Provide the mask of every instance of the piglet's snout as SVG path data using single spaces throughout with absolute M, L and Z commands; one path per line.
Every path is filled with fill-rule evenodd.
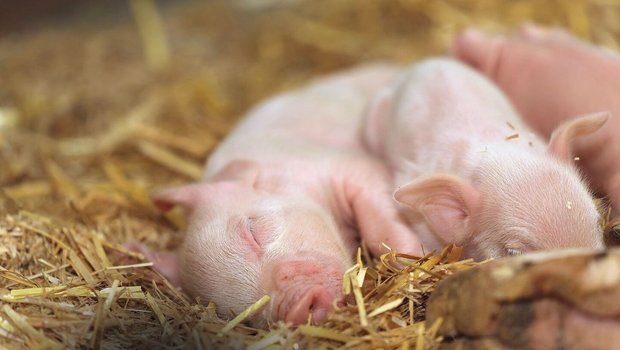
M 335 300 L 342 299 L 341 292 L 341 281 L 343 272 L 324 262 L 304 261 L 291 261 L 276 267 L 274 276 L 276 289 L 281 291 L 280 297 L 275 306 L 274 315 L 277 319 L 282 319 L 295 325 L 304 324 L 312 314 L 312 322 L 316 324 L 324 322 Z
M 312 313 L 312 322 L 318 324 L 326 320 L 328 312 L 330 311 L 333 298 L 332 294 L 327 291 L 323 286 L 315 286 L 306 292 L 300 299 L 296 301 L 286 313 L 285 321 L 296 325 L 305 323 Z

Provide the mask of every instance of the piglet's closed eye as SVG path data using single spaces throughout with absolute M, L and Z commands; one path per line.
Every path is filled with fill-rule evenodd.
M 253 216 L 242 216 L 234 222 L 234 234 L 238 235 L 238 239 L 234 239 L 240 243 L 240 246 L 244 247 L 243 251 L 247 253 L 246 257 L 251 261 L 255 261 L 263 255 L 268 244 L 274 241 L 276 233 L 275 229 L 266 218 Z
M 244 216 L 239 219 L 236 224 L 236 231 L 241 239 L 256 253 L 260 255 L 263 251 L 265 246 L 272 241 L 274 233 L 272 228 L 267 225 L 266 226 L 263 218 L 251 217 L 246 217 Z
M 278 233 L 278 228 L 270 216 L 250 216 L 249 219 L 249 227 L 254 239 L 260 247 L 264 247 L 272 242 L 277 239 Z

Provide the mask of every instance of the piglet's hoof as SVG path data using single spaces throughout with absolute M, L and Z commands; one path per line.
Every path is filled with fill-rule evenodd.
M 615 249 L 597 253 L 580 250 L 568 250 L 535 253 L 513 258 L 497 260 L 457 274 L 442 281 L 431 296 L 427 305 L 427 321 L 430 325 L 439 318 L 443 319 L 439 334 L 444 336 L 443 349 L 620 349 L 620 255 L 620 249 Z

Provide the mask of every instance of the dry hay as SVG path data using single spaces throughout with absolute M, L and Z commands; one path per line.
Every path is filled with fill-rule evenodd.
M 0 37 L 0 172 L 2 217 L 0 221 L 0 348 L 246 348 L 340 348 L 437 348 L 436 326 L 423 323 L 425 298 L 440 278 L 475 264 L 456 260 L 456 248 L 417 261 L 390 253 L 377 260 L 359 259 L 344 279 L 356 301 L 336 311 L 322 327 L 302 326 L 293 330 L 280 323 L 259 331 L 218 319 L 213 305 L 200 305 L 178 292 L 144 262 L 127 260 L 122 243 L 138 239 L 157 249 L 173 249 L 181 238 L 183 220 L 176 212 L 163 217 L 148 200 L 153 188 L 192 181 L 199 177 L 203 161 L 246 108 L 269 95 L 299 85 L 316 75 L 372 60 L 406 62 L 445 51 L 457 30 L 469 25 L 506 33 L 525 20 L 564 26 L 585 39 L 618 51 L 620 34 L 620 2 L 608 0 L 524 1 L 419 1 L 415 0 L 267 1 L 245 0 L 167 5 L 161 11 L 164 27 L 157 26 L 157 11 L 148 0 L 131 1 L 135 19 L 127 9 L 95 4 L 109 14 L 100 18 L 86 8 L 83 15 Z

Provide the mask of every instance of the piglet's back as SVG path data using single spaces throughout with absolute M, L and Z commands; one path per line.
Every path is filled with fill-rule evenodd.
M 316 80 L 307 87 L 276 96 L 259 105 L 248 113 L 212 155 L 207 165 L 206 176 L 215 173 L 230 159 L 245 158 L 273 163 L 286 161 L 292 158 L 299 160 L 316 160 L 334 152 L 334 148 L 343 152 L 359 152 L 363 148 L 359 138 L 359 130 L 363 115 L 363 109 L 367 102 L 378 89 L 388 83 L 399 70 L 396 66 L 375 64 L 364 66 Z
M 410 169 L 397 169 L 404 177 L 402 181 L 411 180 L 411 176 L 418 176 L 431 171 L 450 171 L 458 173 L 465 168 L 466 153 L 474 148 L 482 150 L 485 144 L 504 141 L 513 137 L 510 141 L 523 146 L 530 146 L 544 147 L 540 139 L 528 132 L 508 100 L 492 83 L 468 67 L 450 59 L 430 59 L 414 66 L 400 76 L 393 86 L 393 108 L 390 115 L 395 116 L 386 121 L 385 155 L 394 166 L 402 168 L 413 164 L 424 165 L 424 167 L 417 166 Z M 406 158 L 409 162 L 403 163 Z

